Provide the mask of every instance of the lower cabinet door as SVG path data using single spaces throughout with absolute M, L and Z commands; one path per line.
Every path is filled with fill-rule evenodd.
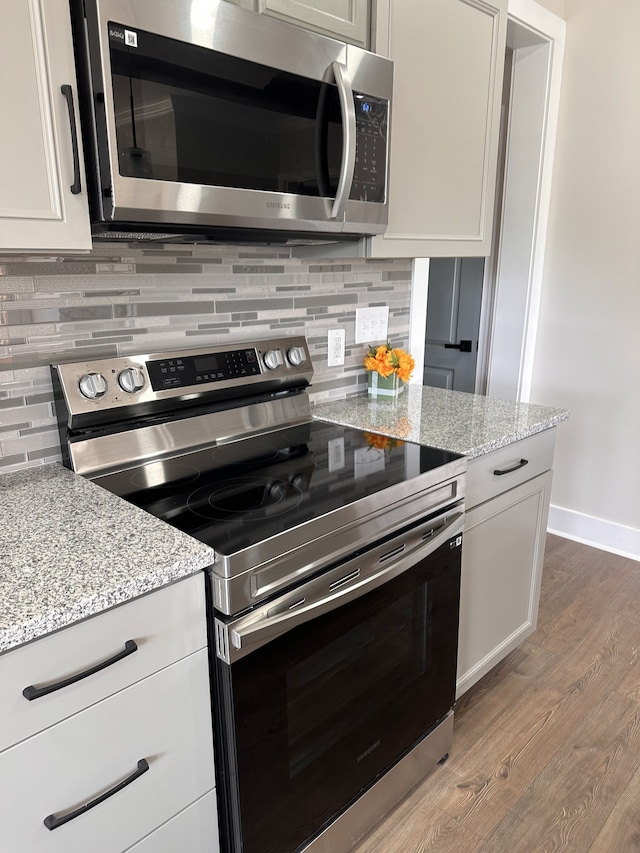
M 216 794 L 214 789 L 161 827 L 128 849 L 126 853 L 179 853 L 219 853 Z
M 35 853 L 114 853 L 125 850 L 214 787 L 214 771 L 207 652 L 204 648 L 0 754 L 0 850 Z M 85 807 L 98 799 L 96 806 Z
M 456 697 L 460 696 L 536 629 L 552 473 L 549 471 L 476 507 L 467 513 L 463 545 L 457 683 Z

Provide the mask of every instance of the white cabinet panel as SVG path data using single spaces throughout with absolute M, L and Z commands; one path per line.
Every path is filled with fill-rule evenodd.
M 371 0 L 228 0 L 236 5 L 279 19 L 367 49 L 370 43 Z
M 375 50 L 395 60 L 390 160 L 389 225 L 385 235 L 371 239 L 370 254 L 376 257 L 486 256 L 490 253 L 507 17 L 507 0 L 378 0 Z
M 187 853 L 219 853 L 216 792 L 214 789 L 155 831 L 129 849 L 126 853 L 176 853 L 180 851 Z
M 195 651 L 206 647 L 204 573 L 199 573 L 169 586 L 0 656 L 0 750 L 5 748 L 67 717 Z M 131 639 L 137 643 L 138 650 L 96 673 L 39 698 L 27 700 L 21 691 L 28 686 L 41 687 L 73 676 L 109 658 L 124 649 L 125 642 Z
M 67 0 L 3 0 L 0 31 L 0 114 L 2 118 L 0 133 L 0 250 L 75 250 L 92 248 L 81 144 L 78 136 L 79 165 L 82 191 L 76 194 L 70 192 L 74 179 L 74 164 L 67 102 L 61 90 L 61 85 L 70 85 L 74 100 L 77 120 L 77 93 L 69 9 Z
M 536 628 L 552 473 L 548 471 L 489 500 L 467 513 L 463 544 L 457 686 L 457 697 L 462 694 L 524 640 Z
M 369 43 L 370 16 L 369 18 L 370 0 L 258 0 L 258 11 L 305 27 L 336 38 L 367 48 Z
M 484 502 L 552 468 L 557 428 L 553 427 L 472 460 L 468 463 L 465 498 L 467 508 L 471 509 Z
M 109 853 L 125 850 L 214 787 L 212 734 L 207 653 L 205 648 L 0 754 L 0 850 L 57 853 Z M 150 768 L 122 789 L 79 816 L 51 830 L 42 822 L 50 815 L 63 816 L 111 790 L 132 774 L 141 758 L 146 760 Z

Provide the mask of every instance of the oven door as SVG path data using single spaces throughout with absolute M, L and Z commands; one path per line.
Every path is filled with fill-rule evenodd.
M 255 612 L 231 621 L 214 620 L 217 649 L 215 676 L 217 746 L 221 787 L 222 830 L 232 853 L 289 853 L 305 846 L 430 732 L 454 705 L 463 513 L 460 507 L 388 538 Z
M 386 173 L 389 99 L 391 95 L 391 62 L 373 54 L 216 0 L 194 5 L 167 0 L 86 0 L 88 54 L 92 63 L 96 145 L 99 161 L 101 215 L 105 222 L 223 227 L 254 229 L 316 230 L 340 235 L 348 219 L 350 231 L 380 232 L 386 220 Z

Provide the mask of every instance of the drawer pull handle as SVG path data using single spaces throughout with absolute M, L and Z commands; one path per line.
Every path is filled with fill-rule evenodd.
M 57 815 L 52 814 L 47 816 L 44 820 L 44 824 L 49 830 L 53 830 L 75 818 L 101 803 L 130 784 L 143 774 L 149 770 L 149 765 L 146 759 L 142 758 L 137 763 L 137 769 L 128 777 L 98 797 L 88 802 L 74 810 L 65 814 Z
M 493 472 L 494 475 L 499 476 L 506 474 L 511 473 L 527 465 L 529 461 L 526 459 L 520 459 L 520 461 L 511 467 L 504 469 L 495 469 Z
M 36 699 L 70 685 L 94 674 L 106 668 L 136 651 L 139 648 L 134 640 L 127 640 L 123 650 L 110 658 L 92 667 L 65 679 L 39 687 L 31 685 L 24 688 L 22 692 L 24 697 L 30 701 Z

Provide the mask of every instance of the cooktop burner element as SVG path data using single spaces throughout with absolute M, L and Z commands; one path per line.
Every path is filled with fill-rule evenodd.
M 191 512 L 203 518 L 224 522 L 233 516 L 240 516 L 246 521 L 255 521 L 294 510 L 302 499 L 302 491 L 290 482 L 252 476 L 228 479 L 218 487 L 206 486 L 196 490 L 187 498 L 186 505 Z

